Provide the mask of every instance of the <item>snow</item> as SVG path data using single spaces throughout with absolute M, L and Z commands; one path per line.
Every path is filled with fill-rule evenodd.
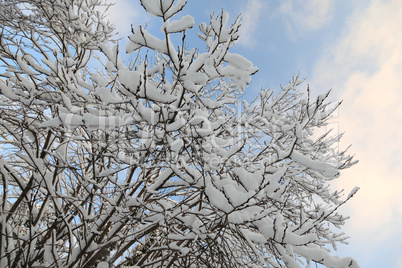
M 138 90 L 141 83 L 142 76 L 140 72 L 138 71 L 123 70 L 119 70 L 118 73 L 120 83 L 124 85 L 130 92 L 134 93 Z
M 183 118 L 179 116 L 173 123 L 166 125 L 166 130 L 167 132 L 171 132 L 176 131 L 182 128 L 186 122 L 187 121 Z
M 244 204 L 248 201 L 249 198 L 254 195 L 254 192 L 250 192 L 244 193 L 244 192 L 240 190 L 232 184 L 228 184 L 223 186 L 224 192 L 226 196 L 227 196 L 230 203 L 231 204 L 235 207 L 237 207 Z
M 130 200 L 126 202 L 127 207 L 137 206 L 140 205 L 140 202 L 138 202 L 137 198 L 131 198 Z
M 183 256 L 188 254 L 187 253 L 191 250 L 190 249 L 186 247 L 178 246 L 176 242 L 173 242 L 169 244 L 169 248 L 179 251 Z
M 206 62 L 209 57 L 209 54 L 207 53 L 203 53 L 199 55 L 198 55 L 195 60 L 192 61 L 190 66 L 187 72 L 188 75 L 195 74 L 193 73 L 198 73 L 198 71 Z
M 172 6 L 174 2 L 174 0 L 165 0 L 161 2 L 162 8 L 163 11 L 165 12 L 172 7 Z
M 147 82 L 145 90 L 143 87 L 139 93 L 139 96 L 142 97 L 147 98 L 153 101 L 163 103 L 170 103 L 174 102 L 177 98 L 176 96 L 168 94 L 169 93 L 163 94 L 162 95 L 160 91 L 152 82 Z
M 263 178 L 262 177 L 262 171 L 257 171 L 255 174 L 247 171 L 247 170 L 241 167 L 237 167 L 233 169 L 233 171 L 239 179 L 241 182 L 241 184 L 245 186 L 248 191 L 256 191 L 261 184 Z
M 295 150 L 293 150 L 290 156 L 290 158 L 298 163 L 311 169 L 319 172 L 323 175 L 327 177 L 334 177 L 338 176 L 339 172 L 337 169 L 330 165 L 324 162 L 317 160 L 311 159 L 299 152 Z
M 97 264 L 97 268 L 109 268 L 109 264 L 106 262 L 100 262 Z
M 168 136 L 168 140 L 169 146 L 171 150 L 171 151 L 175 152 L 179 152 L 183 147 L 184 146 L 184 142 L 183 139 L 177 139 L 173 140 L 170 136 Z
M 100 116 L 94 116 L 87 113 L 83 115 L 85 122 L 85 123 L 88 128 L 90 128 L 90 126 L 87 120 L 87 119 L 91 118 L 93 126 L 102 129 L 107 129 L 119 127 L 128 125 L 133 123 L 133 119 L 129 115 L 117 116 L 104 116 L 106 117 Z M 91 115 L 88 118 L 87 115 Z
M 179 20 L 171 21 L 173 22 L 167 21 L 162 25 L 161 30 L 163 32 L 169 33 L 173 33 L 182 32 L 188 30 L 194 26 L 195 22 L 193 17 L 189 15 L 186 15 Z
M 309 245 L 307 246 L 294 246 L 293 249 L 294 252 L 303 256 L 308 260 L 318 261 L 322 263 L 327 267 L 337 267 L 342 268 L 346 267 L 355 268 L 360 268 L 359 264 L 356 261 L 349 257 L 345 258 L 341 258 L 332 256 L 328 254 L 325 250 L 315 245 Z
M 282 169 L 278 169 L 274 174 L 266 174 L 264 179 L 270 183 L 265 187 L 264 192 L 269 196 L 273 198 L 277 198 L 280 196 L 280 192 L 282 191 L 279 191 L 281 188 L 280 182 L 284 175 L 286 174 L 287 170 L 283 168 Z
M 148 13 L 156 17 L 159 16 L 163 16 L 162 11 L 160 5 L 160 1 L 158 0 L 140 0 L 141 4 L 145 9 Z
M 132 53 L 141 47 L 144 46 L 148 47 L 155 50 L 156 51 L 162 53 L 167 54 L 168 51 L 166 46 L 166 42 L 165 40 L 161 40 L 151 34 L 141 26 L 138 26 L 138 28 L 134 33 L 134 34 L 128 37 L 130 41 L 127 45 L 126 48 L 126 52 L 130 54 Z
M 258 68 L 253 66 L 252 62 L 241 55 L 233 53 L 226 53 L 225 57 L 224 55 L 224 60 L 228 62 L 228 64 L 234 66 L 236 69 L 244 71 L 249 71 L 253 73 L 257 71 L 259 69 Z
M 3 79 L 0 79 L 0 93 L 4 95 L 6 97 L 12 100 L 19 100 L 20 97 L 16 95 L 13 91 L 11 87 L 10 87 L 5 84 Z
M 68 144 L 69 143 L 65 142 L 61 144 L 57 147 L 56 152 L 59 156 L 61 160 L 65 162 L 67 159 L 67 148 Z
M 175 240 L 189 240 L 189 239 L 191 240 L 196 238 L 197 237 L 195 233 L 191 233 L 183 235 L 179 234 L 175 234 L 171 233 L 173 234 L 168 234 L 168 239 Z
M 241 229 L 243 235 L 248 238 L 248 240 L 252 241 L 254 243 L 259 244 L 263 244 L 267 243 L 267 239 L 261 234 L 257 232 L 255 232 L 245 229 Z
M 151 108 L 145 107 L 140 103 L 136 104 L 134 104 L 134 108 L 135 106 L 139 114 L 139 119 L 152 125 L 153 125 L 157 122 L 156 121 L 157 118 L 155 113 Z
M 244 90 L 246 85 L 250 83 L 251 79 L 250 75 L 252 72 L 250 74 L 246 73 L 240 69 L 239 68 L 238 66 L 234 65 L 229 65 L 224 67 L 220 66 L 216 69 L 218 74 L 225 76 L 227 76 L 235 80 L 238 87 Z
M 271 219 L 263 218 L 263 219 L 255 221 L 254 220 L 254 225 L 258 228 L 259 232 L 268 240 L 274 238 L 274 233 L 273 222 Z
M 107 43 L 104 43 L 100 44 L 100 50 L 105 54 L 108 59 L 106 69 L 110 72 L 114 70 L 114 66 L 116 66 L 119 70 L 127 68 L 126 67 L 126 66 L 122 60 L 118 56 L 118 49 L 119 49 L 118 45 L 115 45 L 111 48 Z
M 203 85 L 204 84 L 208 81 L 208 77 L 206 74 L 199 72 L 195 72 L 187 71 L 183 77 L 183 79 L 185 82 L 190 81 L 194 83 L 195 84 Z M 192 64 L 191 66 L 193 66 Z
M 123 99 L 114 92 L 109 89 L 110 88 L 102 87 L 98 87 L 95 92 L 95 96 L 99 97 L 101 101 L 105 103 L 105 104 L 114 103 L 119 103 L 123 102 Z
M 224 194 L 213 185 L 209 177 L 209 183 L 207 179 L 207 182 L 205 186 L 205 192 L 211 204 L 225 212 L 229 212 L 233 210 L 233 208 L 229 203 Z
M 98 177 L 106 177 L 116 173 L 116 171 L 111 169 L 106 169 L 102 171 L 98 174 Z
M 48 264 L 51 264 L 55 262 L 55 260 L 52 253 L 52 243 L 51 238 L 45 243 L 44 248 L 44 258 Z
M 110 251 L 98 266 L 116 266 L 141 243 L 153 252 L 161 251 L 160 259 L 151 260 L 146 253 L 142 266 L 161 266 L 161 260 L 174 254 L 189 255 L 184 259 L 171 257 L 172 266 L 184 266 L 179 260 L 217 260 L 211 252 L 195 249 L 211 241 L 217 241 L 216 246 L 231 244 L 233 250 L 218 252 L 233 262 L 233 266 L 247 266 L 251 257 L 257 265 L 278 266 L 277 260 L 288 267 L 299 267 L 303 260 L 311 261 L 318 260 L 330 267 L 359 267 L 353 259 L 332 257 L 325 246 L 343 242 L 346 237 L 325 226 L 341 226 L 347 218 L 333 212 L 360 189 L 355 187 L 344 202 L 341 196 L 331 191 L 327 181 L 338 176 L 338 168 L 348 164 L 348 157 L 331 146 L 333 139 L 325 137 L 317 142 L 312 134 L 314 129 L 325 124 L 326 95 L 320 95 L 313 104 L 305 100 L 296 87 L 301 81 L 296 77 L 275 96 L 276 89 L 261 91 L 261 99 L 251 103 L 241 98 L 252 76 L 258 69 L 244 56 L 232 52 L 240 20 L 228 26 L 229 14 L 222 10 L 221 17 L 211 17 L 210 25 L 202 23 L 200 36 L 207 46 L 205 53 L 200 54 L 197 48 L 186 49 L 181 39 L 192 33 L 180 34 L 195 26 L 194 18 L 188 15 L 172 17 L 187 4 L 185 0 L 140 0 L 143 7 L 160 21 L 164 39 L 158 38 L 139 25 L 130 37 L 125 51 L 132 53 L 144 46 L 133 57 L 134 61 L 123 61 L 117 44 L 110 41 L 100 14 L 84 14 L 95 10 L 89 4 L 99 1 L 87 0 L 81 6 L 60 10 L 59 6 L 47 5 L 48 13 L 60 19 L 59 31 L 65 25 L 72 43 L 61 52 L 57 48 L 47 54 L 49 43 L 41 56 L 39 46 L 31 56 L 18 47 L 18 33 L 8 40 L 5 34 L 0 40 L 4 49 L 15 52 L 15 61 L 5 61 L 10 65 L 0 80 L 0 90 L 2 107 L 0 125 L 4 153 L 0 158 L 0 172 L 3 178 L 3 192 L 11 197 L 2 216 L 3 251 L 12 252 L 14 259 L 19 249 L 24 257 L 13 266 L 21 266 L 34 255 L 43 254 L 44 262 L 37 265 L 85 266 L 83 259 L 110 243 L 119 242 L 119 249 Z M 94 53 L 82 56 L 77 52 L 93 49 L 100 49 L 100 71 L 85 63 L 95 60 Z M 50 42 L 57 42 L 59 37 L 37 28 L 34 41 L 41 43 L 40 33 Z M 45 243 L 43 249 L 22 248 L 36 243 L 32 237 Z M 23 224 L 30 216 L 39 223 L 28 228 Z M 56 226 L 57 237 L 46 230 L 45 226 Z M 92 26 L 81 23 L 93 19 Z M 43 73 L 32 78 L 28 76 L 38 72 Z M 2 266 L 8 266 L 8 260 L 1 261 Z M 91 48 L 81 46 L 88 41 Z M 66 17 L 76 18 L 71 23 Z M 120 249 L 128 249 L 120 255 Z
M 185 89 L 194 93 L 198 93 L 198 92 L 202 87 L 200 86 L 196 86 L 194 82 L 190 80 L 184 80 L 183 84 Z
M 31 66 L 37 71 L 44 74 L 48 75 L 52 74 L 47 69 L 42 67 L 41 65 L 37 63 L 33 56 L 25 53 L 24 58 L 30 66 Z
M 174 172 L 172 169 L 166 169 L 160 173 L 153 184 L 150 188 L 150 190 L 155 190 L 160 186 L 170 177 L 171 177 Z
M 350 193 L 348 195 L 347 199 L 349 199 L 355 195 L 356 193 L 360 188 L 361 187 L 354 187 Z
M 83 119 L 83 117 L 79 115 L 69 113 L 65 113 L 61 112 L 59 116 L 64 125 L 68 127 L 69 128 L 74 128 L 76 127 L 84 124 Z
M 106 87 L 109 83 L 109 81 L 104 77 L 98 73 L 95 73 L 91 75 L 91 80 L 95 83 L 100 87 Z
M 35 75 L 36 73 L 35 71 L 31 70 L 27 64 L 27 63 L 23 58 L 21 54 L 17 54 L 16 60 L 17 60 L 19 66 L 24 73 L 29 76 Z
M 226 25 L 228 23 L 229 17 L 229 13 L 223 10 L 222 13 L 221 17 L 222 23 L 222 25 Z
M 53 118 L 55 119 L 50 119 L 52 120 L 45 121 L 39 124 L 39 127 L 42 128 L 49 128 L 54 127 L 54 128 L 59 126 L 63 123 L 62 122 L 59 118 Z
M 175 5 L 170 8 L 171 9 L 166 10 L 165 15 L 165 19 L 168 19 L 177 13 L 181 10 L 183 9 L 187 2 L 187 0 L 177 0 Z M 147 0 L 143 0 L 145 1 Z

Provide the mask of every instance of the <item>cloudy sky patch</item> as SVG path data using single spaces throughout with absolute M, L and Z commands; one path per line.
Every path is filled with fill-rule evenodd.
M 309 31 L 318 29 L 324 26 L 332 19 L 333 15 L 331 11 L 335 0 L 283 0 L 279 8 L 279 14 L 284 22 L 288 27 L 289 31 L 293 34 L 297 33 L 299 31 Z
M 259 0 L 248 0 L 241 14 L 242 22 L 242 26 L 240 30 L 240 35 L 239 44 L 247 46 L 253 46 L 258 39 L 258 33 L 256 30 L 257 26 L 258 26 L 261 15 L 267 7 L 266 2 Z

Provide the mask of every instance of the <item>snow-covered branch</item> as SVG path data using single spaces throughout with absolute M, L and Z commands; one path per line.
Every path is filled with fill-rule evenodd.
M 337 209 L 356 193 L 358 187 L 345 199 L 340 192 L 331 190 L 329 182 L 338 177 L 341 170 L 355 164 L 353 158 L 333 147 L 341 136 L 326 133 L 318 138 L 313 131 L 326 125 L 333 111 L 327 100 L 328 94 L 321 95 L 315 101 L 303 96 L 298 89 L 303 81 L 296 76 L 278 92 L 263 89 L 255 102 L 249 103 L 240 99 L 258 69 L 242 55 L 231 52 L 239 36 L 240 18 L 228 26 L 229 14 L 223 11 L 219 16 L 211 16 L 210 24 L 200 23 L 198 37 L 205 42 L 207 50 L 187 49 L 187 31 L 196 23 L 190 15 L 178 16 L 187 1 L 162 0 L 140 1 L 147 12 L 161 20 L 161 29 L 165 37 L 160 39 L 139 25 L 129 37 L 125 52 L 135 54 L 137 60 L 133 65 L 125 62 L 118 44 L 112 41 L 113 29 L 100 12 L 101 0 L 8 0 L 0 2 L 0 230 L 0 267 L 96 267 L 129 265 L 141 267 L 256 267 L 298 267 L 315 262 L 330 267 L 359 267 L 354 259 L 334 257 L 326 246 L 345 242 L 346 236 L 332 228 L 342 226 L 347 218 L 338 213 Z M 182 43 L 175 45 L 173 35 L 182 36 Z M 142 58 L 141 47 L 152 52 Z

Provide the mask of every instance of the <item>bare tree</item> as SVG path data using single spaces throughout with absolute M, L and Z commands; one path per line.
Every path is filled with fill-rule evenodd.
M 103 5 L 99 0 L 0 0 L 0 138 L 1 146 L 0 169 L 0 267 L 111 267 L 125 265 L 144 267 L 301 267 L 315 262 L 330 267 L 360 267 L 354 259 L 333 257 L 328 245 L 336 249 L 336 244 L 345 242 L 345 234 L 334 231 L 348 219 L 335 211 L 357 191 L 357 187 L 347 196 L 330 189 L 329 181 L 338 177 L 340 171 L 356 163 L 350 156 L 334 147 L 342 136 L 330 131 L 319 137 L 312 132 L 325 125 L 339 104 L 327 102 L 328 93 L 313 99 L 300 93 L 296 87 L 302 82 L 297 76 L 276 95 L 271 89 L 263 90 L 252 104 L 240 99 L 257 68 L 243 56 L 229 52 L 238 39 L 239 19 L 228 25 L 228 14 L 224 12 L 199 25 L 199 38 L 205 42 L 207 50 L 186 49 L 186 32 L 196 24 L 191 16 L 176 17 L 186 4 L 185 0 L 142 0 L 141 4 L 151 14 L 161 19 L 164 39 L 159 39 L 140 26 L 132 31 L 125 51 L 135 56 L 129 64 L 120 58 L 119 47 L 113 40 L 113 28 L 98 9 Z

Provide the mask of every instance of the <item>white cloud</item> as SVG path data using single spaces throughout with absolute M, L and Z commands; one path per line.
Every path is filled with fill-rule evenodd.
M 115 4 L 108 9 L 106 13 L 107 15 L 107 19 L 111 21 L 116 26 L 116 30 L 119 34 L 118 35 L 119 37 L 123 37 L 131 33 L 131 24 L 135 29 L 138 24 L 143 24 L 147 22 L 148 17 L 142 6 L 139 3 L 139 1 L 121 0 L 115 1 L 114 0 Z
M 340 188 L 352 189 L 356 184 L 362 188 L 346 207 L 352 218 L 349 222 L 349 233 L 356 241 L 360 241 L 361 252 L 378 244 L 389 246 L 391 237 L 401 241 L 402 234 L 399 230 L 402 223 L 402 200 L 401 196 L 402 182 L 402 142 L 401 138 L 402 128 L 402 19 L 402 2 L 397 0 L 391 1 L 372 1 L 369 5 L 357 7 L 348 22 L 343 36 L 334 44 L 327 48 L 326 53 L 317 64 L 313 76 L 312 88 L 334 88 L 339 98 L 345 100 L 339 111 L 339 128 L 341 132 L 346 131 L 341 147 L 345 148 L 348 144 L 353 144 L 349 153 L 355 153 L 360 163 L 343 173 L 338 182 Z
M 245 10 L 241 15 L 242 21 L 242 25 L 240 29 L 240 35 L 239 44 L 247 46 L 253 46 L 256 41 L 255 35 L 261 13 L 264 11 L 265 5 L 262 0 L 248 0 L 246 5 Z
M 319 29 L 327 23 L 332 19 L 331 10 L 334 4 L 334 0 L 283 0 L 279 8 L 279 13 L 287 25 L 292 35 L 300 31 L 309 31 Z

